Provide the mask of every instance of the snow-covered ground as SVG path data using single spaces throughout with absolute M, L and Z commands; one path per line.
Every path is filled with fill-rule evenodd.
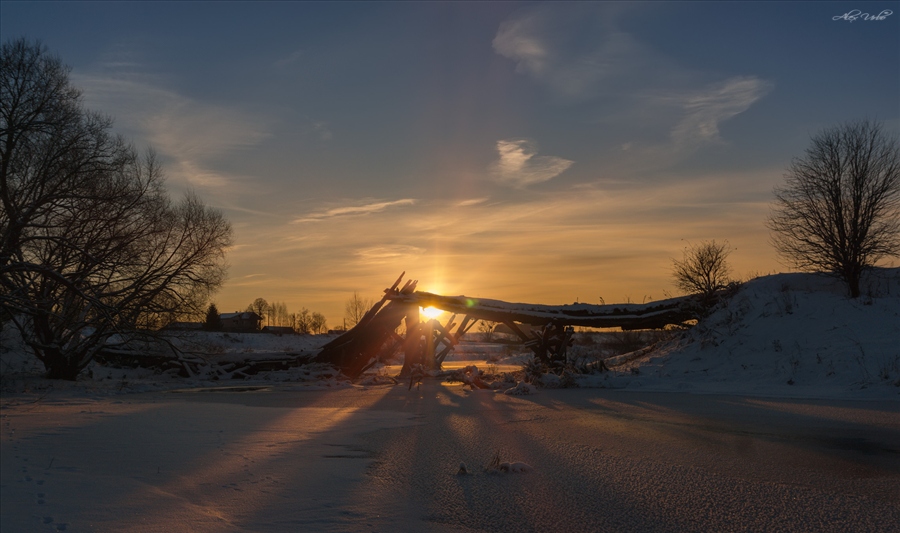
M 763 396 L 831 398 L 900 398 L 900 268 L 878 270 L 865 279 L 863 297 L 850 300 L 842 283 L 830 277 L 806 274 L 779 274 L 757 278 L 745 284 L 738 293 L 695 328 L 631 363 L 616 367 L 612 374 L 585 379 L 584 386 L 590 383 L 643 390 L 741 394 Z
M 808 274 L 779 274 L 752 279 L 698 326 L 684 333 L 675 332 L 640 357 L 611 358 L 602 340 L 589 346 L 577 345 L 569 351 L 588 360 L 602 358 L 619 364 L 606 373 L 574 377 L 579 387 L 702 393 L 728 393 L 764 396 L 833 398 L 900 398 L 900 268 L 878 269 L 864 279 L 863 297 L 849 299 L 841 282 L 828 276 Z M 7 327 L 0 338 L 0 370 L 4 394 L 52 388 L 115 394 L 191 387 L 280 383 L 305 388 L 330 388 L 351 385 L 323 368 L 300 368 L 262 373 L 234 383 L 220 381 L 210 373 L 185 378 L 144 369 L 110 368 L 93 362 L 75 383 L 50 382 L 41 378 L 42 365 L 28 354 L 12 329 Z M 186 350 L 217 363 L 267 357 L 273 354 L 313 354 L 335 336 L 183 332 L 174 341 Z M 507 344 L 484 342 L 477 333 L 465 339 L 448 357 L 444 366 L 452 369 L 474 364 L 498 374 L 518 370 L 531 353 Z M 399 366 L 375 368 L 372 372 L 383 376 L 397 371 Z M 558 380 L 545 379 L 545 385 L 552 387 Z
M 568 380 L 541 379 L 543 387 L 520 382 L 522 375 L 499 377 L 495 389 L 471 390 L 460 384 L 427 380 L 420 389 L 392 383 L 388 366 L 353 384 L 321 366 L 262 373 L 246 379 L 216 380 L 202 372 L 190 378 L 143 369 L 112 368 L 93 363 L 77 382 L 50 382 L 8 328 L 0 339 L 1 531 L 446 531 L 522 529 L 620 530 L 733 529 L 736 520 L 750 529 L 846 530 L 860 524 L 877 531 L 900 519 L 896 456 L 900 433 L 900 269 L 882 269 L 866 279 L 864 297 L 851 301 L 838 281 L 820 275 L 782 274 L 753 279 L 693 330 L 673 334 L 654 349 L 605 373 L 576 376 Z M 333 336 L 190 333 L 177 341 L 216 362 L 289 353 L 314 353 Z M 509 346 L 472 340 L 461 345 L 446 366 L 476 365 L 499 374 L 517 369 L 526 356 Z M 527 463 L 520 473 L 484 469 L 497 451 L 508 464 Z M 600 343 L 575 346 L 572 351 L 587 358 L 612 355 Z M 752 428 L 718 428 L 710 416 L 748 421 Z M 588 510 L 599 494 L 614 509 L 607 515 Z M 627 460 L 649 445 L 656 459 Z M 745 465 L 751 448 L 762 470 Z M 570 510 L 566 517 L 553 515 L 561 505 Z M 844 457 L 847 445 L 863 454 Z M 579 389 L 552 389 L 560 381 Z M 659 458 L 671 449 L 682 450 L 666 460 Z M 457 475 L 462 461 L 470 474 Z M 813 456 L 800 454 L 811 443 Z

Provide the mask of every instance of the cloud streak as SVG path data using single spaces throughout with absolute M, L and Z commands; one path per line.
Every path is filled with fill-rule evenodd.
M 397 263 L 402 262 L 423 254 L 426 250 L 422 248 L 414 246 L 399 244 L 389 245 L 370 247 L 359 250 L 354 254 L 365 264 L 376 264 Z
M 526 139 L 497 140 L 496 147 L 498 158 L 491 166 L 491 175 L 495 181 L 502 184 L 520 188 L 544 182 L 554 178 L 569 168 L 574 162 L 555 156 L 536 156 L 536 144 Z
M 293 223 L 316 222 L 338 217 L 345 217 L 352 216 L 367 215 L 380 212 L 393 207 L 412 205 L 416 203 L 416 200 L 407 198 L 398 200 L 390 201 L 374 202 L 356 206 L 348 206 L 332 208 L 322 212 L 310 214 L 302 217 L 296 218 Z

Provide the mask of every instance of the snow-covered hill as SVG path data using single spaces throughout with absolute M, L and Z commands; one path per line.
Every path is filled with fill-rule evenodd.
M 811 397 L 898 397 L 900 393 L 900 268 L 876 269 L 865 278 L 863 295 L 857 299 L 847 298 L 845 287 L 834 278 L 812 274 L 779 274 L 757 278 L 748 282 L 731 298 L 694 328 L 646 356 L 624 365 L 601 381 L 608 386 L 659 390 Z

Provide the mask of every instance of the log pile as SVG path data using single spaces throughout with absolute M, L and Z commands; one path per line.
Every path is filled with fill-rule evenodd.
M 263 354 L 258 353 L 242 358 L 231 357 L 226 360 L 214 360 L 208 354 L 192 353 L 174 350 L 169 353 L 161 352 L 149 352 L 145 350 L 119 349 L 105 348 L 98 353 L 95 359 L 98 363 L 115 368 L 145 368 L 156 369 L 162 372 L 174 372 L 181 377 L 192 378 L 200 376 L 210 379 L 243 379 L 261 372 L 286 370 L 308 364 L 313 354 L 308 353 L 275 352 Z

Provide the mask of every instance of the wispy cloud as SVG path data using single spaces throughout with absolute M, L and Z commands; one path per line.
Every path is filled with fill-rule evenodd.
M 465 207 L 477 205 L 482 204 L 490 200 L 490 198 L 486 197 L 482 197 L 480 198 L 474 198 L 460 201 L 455 204 L 458 207 Z
M 303 57 L 304 53 L 303 49 L 298 49 L 287 55 L 275 60 L 274 64 L 276 67 L 283 68 L 288 66 L 298 61 Z
M 525 74 L 549 88 L 555 96 L 567 101 L 579 101 L 619 93 L 635 86 L 643 86 L 655 79 L 672 77 L 673 66 L 650 47 L 638 41 L 629 33 L 618 29 L 615 24 L 622 11 L 628 11 L 629 7 L 611 3 L 596 3 L 559 6 L 541 6 L 520 12 L 501 24 L 492 43 L 495 52 L 515 62 L 517 72 Z
M 728 144 L 721 136 L 720 128 L 723 123 L 748 110 L 752 105 L 771 91 L 773 87 L 772 83 L 754 76 L 737 76 L 722 81 L 709 84 L 688 91 L 641 94 L 640 100 L 645 108 L 656 110 L 659 116 L 667 116 L 667 120 L 659 120 L 654 126 L 652 118 L 647 120 L 648 127 L 657 127 L 657 139 L 630 139 L 617 147 L 608 164 L 618 172 L 629 172 L 633 175 L 657 173 L 707 147 Z
M 296 218 L 293 223 L 315 222 L 337 217 L 341 217 L 361 215 L 366 215 L 380 212 L 392 207 L 411 205 L 416 203 L 416 199 L 400 199 L 400 200 L 376 202 L 369 203 L 361 205 L 336 207 L 317 213 L 310 214 L 302 217 Z
M 540 37 L 542 21 L 538 15 L 533 13 L 528 15 L 513 18 L 502 23 L 492 44 L 495 52 L 516 62 L 517 66 L 517 72 L 530 74 L 536 77 L 542 77 L 548 70 L 549 54 L 547 43 Z
M 499 183 L 516 187 L 523 187 L 547 181 L 559 175 L 572 165 L 573 161 L 554 156 L 536 156 L 536 144 L 526 139 L 497 140 L 496 147 L 499 159 L 491 165 L 491 176 Z
M 620 19 L 637 8 L 616 3 L 593 3 L 570 5 L 543 5 L 521 11 L 500 25 L 493 42 L 494 52 L 516 63 L 516 71 L 545 88 L 558 103 L 583 106 L 584 112 L 603 125 L 604 140 L 609 143 L 611 157 L 605 164 L 615 165 L 617 157 L 626 158 L 628 166 L 664 168 L 705 146 L 721 143 L 720 126 L 723 122 L 744 112 L 773 89 L 773 83 L 752 75 L 734 75 L 726 77 L 680 64 L 621 27 Z
M 363 262 L 367 264 L 399 263 L 420 255 L 427 250 L 420 247 L 398 244 L 396 245 L 389 245 L 370 247 L 365 248 L 357 251 L 355 255 Z
M 312 124 L 313 130 L 321 141 L 328 141 L 333 138 L 333 134 L 330 128 L 328 123 L 324 121 L 313 121 Z
M 266 118 L 236 109 L 198 101 L 165 88 L 162 80 L 149 75 L 108 69 L 109 65 L 105 63 L 100 71 L 73 75 L 73 83 L 84 90 L 86 105 L 90 108 L 102 109 L 116 118 L 116 129 L 130 137 L 144 141 L 168 161 L 167 168 L 170 178 L 190 186 L 202 188 L 217 195 L 250 192 L 242 182 L 251 181 L 215 169 L 214 161 L 219 158 L 258 145 L 271 136 Z
M 685 113 L 684 117 L 672 130 L 671 137 L 676 146 L 689 146 L 701 143 L 720 141 L 719 130 L 720 123 L 743 112 L 772 89 L 771 83 L 752 76 L 730 78 L 723 82 L 717 83 L 694 94 L 683 97 L 681 103 Z

